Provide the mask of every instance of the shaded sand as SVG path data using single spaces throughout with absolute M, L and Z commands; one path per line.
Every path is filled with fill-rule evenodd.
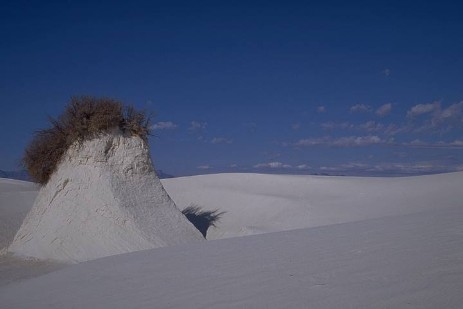
M 2 254 L 0 257 L 0 287 L 7 285 L 11 283 L 20 281 L 40 276 L 57 270 L 67 266 L 68 265 L 49 261 L 43 261 L 31 259 L 24 259 L 12 256 L 11 254 Z
M 108 257 L 75 265 L 46 275 L 0 288 L 0 303 L 6 308 L 177 308 L 407 308 L 460 308 L 463 301 L 463 224 L 463 207 L 454 208 L 312 228 L 161 248 Z

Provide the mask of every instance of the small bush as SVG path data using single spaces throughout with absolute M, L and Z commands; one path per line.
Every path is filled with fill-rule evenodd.
M 183 210 L 182 212 L 186 217 L 203 235 L 206 239 L 207 231 L 211 226 L 216 227 L 216 224 L 226 212 L 221 212 L 217 209 L 212 211 L 202 210 L 199 206 L 192 204 Z
M 80 142 L 106 132 L 114 128 L 118 128 L 125 133 L 139 136 L 146 142 L 149 134 L 150 118 L 144 111 L 137 111 L 132 107 L 126 107 L 119 101 L 109 98 L 99 98 L 88 96 L 82 96 L 78 97 L 73 97 L 62 115 L 56 119 L 50 118 L 51 128 L 40 130 L 36 132 L 31 143 L 27 146 L 22 162 L 33 180 L 41 184 L 46 184 L 67 149 L 75 142 Z
M 131 132 L 131 134 L 140 136 L 146 143 L 147 138 L 150 133 L 149 129 L 150 127 L 150 117 L 146 115 L 146 112 L 142 111 L 137 111 L 131 106 L 125 107 L 125 116 L 122 122 L 121 128 L 125 131 Z

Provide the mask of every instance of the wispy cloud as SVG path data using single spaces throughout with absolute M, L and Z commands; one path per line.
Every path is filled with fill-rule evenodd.
M 383 75 L 387 77 L 389 77 L 391 73 L 391 70 L 389 68 L 385 68 L 382 72 Z
M 213 168 L 209 165 L 201 165 L 196 167 L 198 168 L 196 169 L 201 169 L 205 170 Z
M 261 163 L 254 165 L 254 168 L 262 168 L 279 169 L 287 169 L 292 167 L 291 165 L 282 163 L 280 162 L 269 162 L 267 163 Z
M 365 174 L 369 175 L 373 174 L 406 175 L 433 173 L 448 172 L 461 171 L 463 168 L 461 165 L 449 165 L 444 162 L 428 161 L 423 161 L 421 162 L 415 162 L 411 163 L 403 162 L 381 162 L 376 164 L 372 164 L 360 162 L 352 162 L 331 166 L 324 166 L 320 167 L 320 171 L 325 172 L 352 174 Z
M 375 135 L 370 135 L 366 136 L 354 136 L 335 138 L 328 137 L 318 138 L 314 138 L 302 139 L 292 145 L 297 147 L 306 146 L 315 146 L 320 145 L 340 147 L 356 147 L 383 144 L 387 143 L 387 141 Z
M 310 166 L 306 164 L 299 164 L 301 165 L 297 165 L 296 168 L 300 170 L 307 170 L 311 169 L 311 166 Z
M 370 133 L 374 133 L 386 136 L 393 136 L 404 133 L 417 134 L 422 134 L 429 131 L 442 134 L 457 129 L 463 129 L 463 101 L 456 103 L 444 108 L 438 100 L 431 103 L 415 105 L 408 110 L 406 114 L 408 121 L 404 118 L 402 123 L 383 123 L 372 120 L 360 124 L 347 121 L 341 122 L 333 122 L 333 121 L 321 123 L 319 126 L 325 130 L 358 130 Z M 394 104 L 388 103 L 377 108 L 375 112 L 378 116 L 383 117 L 391 113 Z M 367 105 L 358 104 L 351 107 L 351 112 L 371 111 L 371 108 Z M 316 139 L 321 144 L 324 140 Z
M 384 133 L 389 136 L 391 136 L 396 135 L 400 133 L 409 132 L 411 129 L 411 127 L 392 123 L 384 127 Z
M 384 117 L 388 115 L 392 110 L 392 104 L 390 103 L 386 103 L 378 108 L 375 113 L 377 113 L 375 114 L 381 117 Z
M 190 125 L 188 129 L 189 133 L 197 137 L 197 140 L 205 142 L 207 142 L 206 138 L 204 137 L 205 131 L 206 133 L 207 122 L 191 121 Z
M 319 113 L 323 113 L 326 112 L 326 107 L 324 106 L 318 106 L 317 109 L 318 114 Z
M 345 130 L 346 129 L 352 129 L 356 126 L 354 124 L 347 122 L 325 122 L 320 125 L 323 129 L 328 130 L 341 129 Z
M 442 124 L 453 125 L 462 125 L 463 123 L 463 102 L 458 102 L 460 103 L 453 104 L 451 105 L 447 108 L 441 111 L 440 109 L 436 112 L 432 120 L 433 125 L 437 126 Z
M 170 121 L 165 121 L 167 122 L 158 122 L 151 127 L 152 129 L 157 130 L 167 130 L 176 129 L 178 126 L 174 123 Z
M 207 122 L 192 121 L 190 124 L 189 130 L 194 132 L 195 131 L 203 130 L 206 129 L 207 125 Z
M 369 166 L 368 164 L 355 162 L 349 162 L 351 163 L 346 163 L 338 165 L 332 166 L 324 166 L 320 167 L 321 172 L 322 171 L 335 172 L 344 172 L 350 170 L 362 170 L 368 168 Z
M 212 144 L 229 144 L 233 143 L 233 140 L 232 139 L 228 139 L 223 137 L 214 137 L 211 141 Z
M 364 123 L 358 124 L 354 124 L 350 122 L 326 122 L 319 125 L 325 130 L 357 130 L 364 131 L 370 133 L 380 133 L 389 136 L 398 135 L 396 134 L 412 131 L 413 128 L 409 125 L 408 126 L 404 125 L 394 124 L 396 123 L 385 124 L 371 120 Z
M 377 132 L 382 131 L 386 128 L 385 127 L 383 124 L 375 122 L 376 121 L 367 121 L 367 122 L 360 125 L 359 124 L 359 128 L 368 132 Z
M 416 174 L 429 173 L 444 172 L 455 171 L 455 167 L 450 167 L 444 164 L 438 164 L 435 162 L 419 162 L 415 163 L 382 163 L 374 165 L 366 169 L 367 172 L 383 172 L 409 174 Z
M 451 149 L 458 148 L 463 148 L 463 140 L 455 140 L 452 142 L 439 141 L 437 142 L 425 142 L 418 139 L 417 139 L 410 142 L 406 142 L 401 144 L 403 146 L 413 147 L 420 148 L 447 148 Z
M 301 124 L 299 123 L 293 123 L 291 126 L 292 129 L 295 130 L 299 130 L 301 128 Z
M 463 128 L 463 102 L 456 103 L 451 105 L 446 108 L 443 108 L 440 101 L 434 101 L 436 102 L 425 104 L 419 104 L 412 107 L 407 113 L 407 118 L 409 118 L 414 127 L 414 132 L 419 133 L 432 130 L 439 130 L 440 133 L 457 128 Z M 422 115 L 425 116 L 418 117 Z
M 350 109 L 351 112 L 367 112 L 371 110 L 371 107 L 369 105 L 363 104 L 357 104 L 350 107 Z
M 440 104 L 439 100 L 434 102 L 425 104 L 419 104 L 412 107 L 407 113 L 407 117 L 411 118 L 416 117 L 420 115 L 429 113 L 434 112 L 440 110 Z

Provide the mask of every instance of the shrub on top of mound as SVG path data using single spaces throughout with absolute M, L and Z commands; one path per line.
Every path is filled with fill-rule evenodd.
M 119 101 L 109 98 L 98 98 L 90 96 L 81 96 L 77 97 L 72 97 L 63 114 L 56 119 L 50 118 L 51 127 L 37 131 L 34 136 L 31 142 L 27 147 L 23 159 L 23 164 L 34 181 L 43 185 L 47 183 L 50 177 L 55 170 L 60 160 L 71 144 L 76 142 L 80 143 L 85 140 L 98 136 L 98 134 L 109 132 L 111 129 L 118 128 L 125 133 L 139 136 L 146 142 L 149 134 L 150 118 L 144 111 L 136 111 L 132 106 L 125 106 Z

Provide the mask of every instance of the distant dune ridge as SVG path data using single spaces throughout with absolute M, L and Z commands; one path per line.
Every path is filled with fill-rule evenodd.
M 106 256 L 134 251 L 203 240 L 203 236 L 184 216 L 166 192 L 157 176 L 151 160 L 147 143 L 143 137 L 124 130 L 118 126 L 95 135 L 88 136 L 71 144 L 62 156 L 51 174 L 40 190 L 33 206 L 16 235 L 8 250 L 16 255 L 70 262 L 80 262 Z

